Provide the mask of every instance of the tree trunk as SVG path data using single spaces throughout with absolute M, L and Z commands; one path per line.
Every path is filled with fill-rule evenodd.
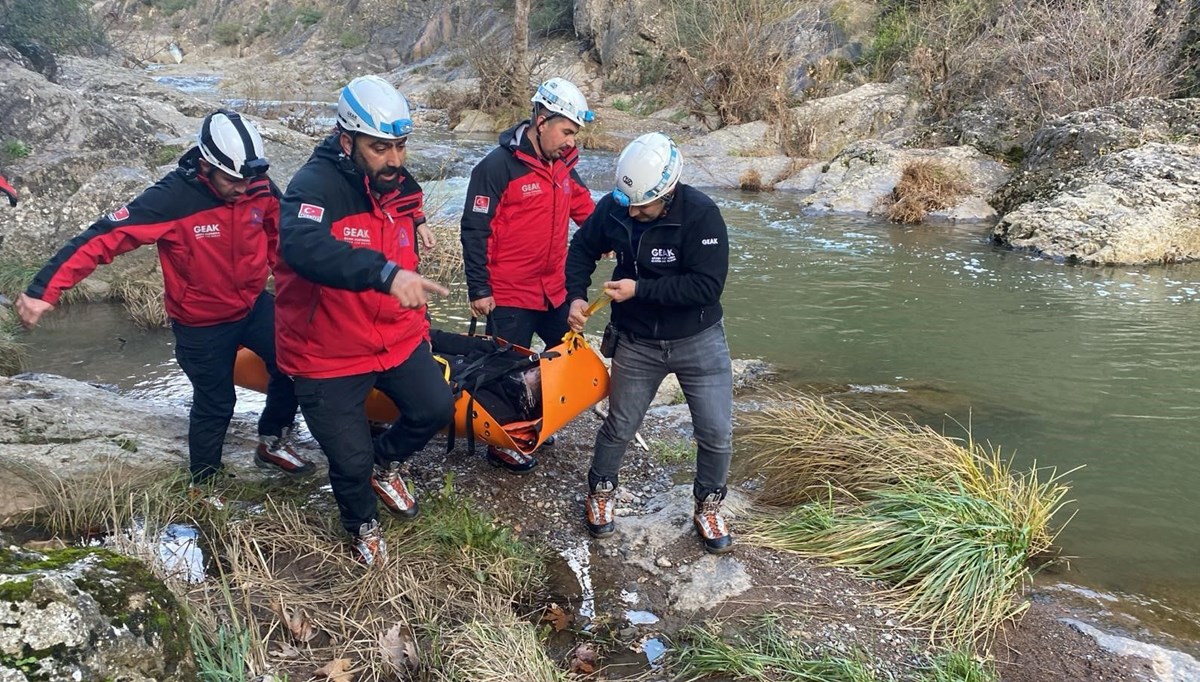
M 528 57 L 530 0 L 515 0 L 514 5 L 513 57 L 512 80 L 511 86 L 514 101 L 520 101 L 529 86 L 529 64 Z

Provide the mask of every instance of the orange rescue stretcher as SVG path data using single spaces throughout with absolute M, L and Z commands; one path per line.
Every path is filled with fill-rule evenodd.
M 541 353 L 538 360 L 541 377 L 541 416 L 534 420 L 500 424 L 464 389 L 455 401 L 454 433 L 466 435 L 473 432 L 474 438 L 498 447 L 509 448 L 528 455 L 574 418 L 607 396 L 609 389 L 609 374 L 601 358 L 589 345 L 582 334 L 570 331 L 560 344 Z M 235 383 L 241 387 L 265 393 L 268 381 L 265 365 L 259 357 L 246 347 L 238 351 L 234 373 Z M 373 389 L 366 401 L 366 416 L 371 422 L 392 423 L 399 414 L 395 405 L 380 391 Z M 534 351 L 518 346 L 512 346 L 513 350 L 527 356 L 534 356 Z M 600 299 L 588 309 L 593 312 L 608 301 Z

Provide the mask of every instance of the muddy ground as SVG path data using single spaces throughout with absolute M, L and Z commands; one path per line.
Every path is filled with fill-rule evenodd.
M 528 540 L 563 558 L 554 562 L 550 601 L 559 604 L 572 620 L 571 627 L 551 642 L 552 654 L 567 662 L 574 643 L 569 631 L 587 630 L 603 650 L 606 678 L 670 679 L 647 662 L 682 627 L 716 621 L 747 621 L 757 614 L 784 614 L 783 626 L 815 649 L 845 655 L 863 652 L 883 678 L 911 676 L 932 649 L 922 629 L 900 626 L 900 615 L 880 606 L 872 596 L 878 585 L 856 578 L 847 570 L 830 568 L 784 553 L 740 543 L 732 554 L 720 558 L 706 555 L 689 522 L 691 466 L 684 453 L 690 430 L 684 405 L 652 408 L 641 431 L 651 450 L 632 447 L 623 465 L 616 535 L 605 540 L 592 540 L 581 525 L 586 473 L 600 417 L 591 410 L 560 431 L 555 443 L 536 452 L 540 466 L 527 476 L 516 476 L 488 465 L 480 443 L 470 455 L 461 437 L 453 453 L 445 453 L 445 438 L 438 436 L 411 461 L 411 478 L 418 495 L 442 487 L 446 473 L 454 473 L 454 489 Z M 1031 606 L 1019 621 L 998 634 L 990 653 L 1004 682 L 1059 680 L 1157 680 L 1146 659 L 1121 656 L 1108 651 L 1059 618 L 1080 616 L 1046 593 L 1027 594 Z M 750 499 L 758 482 L 738 470 L 735 453 L 735 475 L 731 480 L 732 529 L 737 532 L 736 511 Z

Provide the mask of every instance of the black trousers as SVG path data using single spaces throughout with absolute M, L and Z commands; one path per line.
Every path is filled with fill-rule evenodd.
M 274 319 L 274 296 L 264 291 L 259 296 L 249 314 L 241 320 L 204 327 L 188 326 L 173 320 L 176 359 L 193 386 L 188 437 L 191 480 L 199 484 L 220 470 L 224 438 L 235 407 L 234 367 L 238 346 L 246 346 L 262 358 L 269 374 L 266 403 L 258 422 L 259 435 L 277 436 L 295 421 L 297 404 L 292 380 L 277 369 L 275 362 Z
M 377 518 L 377 498 L 369 484 L 374 464 L 385 465 L 392 461 L 403 462 L 425 446 L 434 434 L 445 427 L 453 417 L 453 399 L 441 365 L 434 360 L 429 345 L 422 343 L 402 365 L 384 371 L 326 379 L 296 378 L 296 392 L 307 426 L 328 458 L 330 482 L 340 512 L 342 524 L 351 535 L 357 535 L 361 525 Z M 365 402 L 372 388 L 377 388 L 396 404 L 400 415 L 387 431 L 373 441 L 365 410 Z
M 504 306 L 497 306 L 487 318 L 486 333 L 503 339 L 511 343 L 527 348 L 531 346 L 533 334 L 536 332 L 548 348 L 558 345 L 569 330 L 568 320 L 569 304 L 565 302 L 560 306 L 546 310 L 535 310 Z

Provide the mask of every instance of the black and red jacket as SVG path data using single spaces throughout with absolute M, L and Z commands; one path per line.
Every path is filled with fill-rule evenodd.
M 7 196 L 11 206 L 15 207 L 18 202 L 18 193 L 8 182 L 3 175 L 0 175 L 0 192 L 4 193 Z
M 530 123 L 526 121 L 502 133 L 497 147 L 475 166 L 470 177 L 461 224 L 461 241 L 469 296 L 472 301 L 492 295 L 496 305 L 544 311 L 562 304 L 566 297 L 564 273 L 569 219 L 581 225 L 593 211 L 594 204 L 589 191 L 574 169 L 579 152 L 573 147 L 559 159 L 549 162 L 539 159 L 527 134 Z
M 193 148 L 181 158 L 178 167 L 129 203 L 102 218 L 64 245 L 35 276 L 25 294 L 56 305 L 62 293 L 87 277 L 98 265 L 110 263 L 116 256 L 147 244 L 156 243 L 163 273 L 166 311 L 170 318 L 188 326 L 207 326 L 239 320 L 249 313 L 275 264 L 278 242 L 279 192 L 265 175 L 251 182 L 245 194 L 232 204 L 223 200 L 199 171 L 199 149 Z
M 368 189 L 368 180 L 341 151 L 337 132 L 321 142 L 290 183 L 281 204 L 281 261 L 275 274 L 277 364 L 286 374 L 311 378 L 330 378 L 387 370 L 405 362 L 417 346 L 428 338 L 429 326 L 424 309 L 404 308 L 388 291 L 399 269 L 417 270 L 416 227 L 424 222 L 421 187 L 403 168 L 401 188 L 376 200 Z

